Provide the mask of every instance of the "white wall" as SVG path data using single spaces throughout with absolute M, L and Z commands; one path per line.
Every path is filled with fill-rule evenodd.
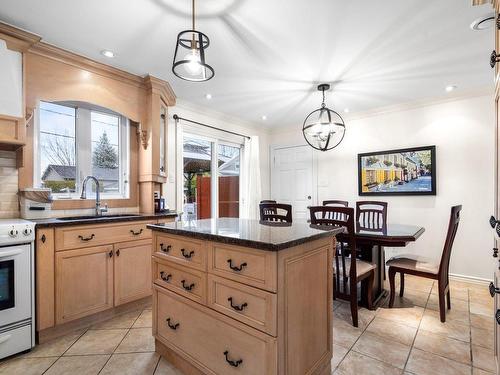
M 357 119 L 346 119 L 347 132 L 343 142 L 335 149 L 324 153 L 316 152 L 318 167 L 318 202 L 328 198 L 348 200 L 353 205 L 356 200 L 367 199 L 357 195 L 357 153 L 420 146 L 437 145 L 437 196 L 375 197 L 389 203 L 389 222 L 424 226 L 426 231 L 416 242 L 405 249 L 388 249 L 387 257 L 392 253 L 410 252 L 436 258 L 441 255 L 451 205 L 463 204 L 462 217 L 452 254 L 451 273 L 459 275 L 489 279 L 494 275 L 491 253 L 493 235 L 486 222 L 493 211 L 494 189 L 494 101 L 490 95 L 436 104 L 397 112 L 383 113 Z M 273 131 L 270 138 L 270 145 L 305 144 L 298 124 L 293 128 L 284 128 Z
M 172 117 L 175 114 L 181 117 L 199 122 L 222 129 L 249 136 L 258 136 L 259 140 L 261 173 L 261 190 L 264 197 L 269 195 L 269 133 L 266 129 L 255 124 L 246 122 L 223 114 L 212 110 L 206 107 L 196 106 L 192 104 L 178 100 L 177 105 L 173 107 L 169 107 L 168 154 L 168 181 L 166 185 L 166 197 L 167 203 L 171 209 L 182 210 L 181 201 L 181 195 L 177 193 L 176 173 L 181 167 L 182 149 L 181 145 L 176 143 L 176 135 L 175 122 Z

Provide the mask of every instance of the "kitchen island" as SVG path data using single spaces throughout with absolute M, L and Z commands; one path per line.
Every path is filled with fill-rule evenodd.
M 223 218 L 148 225 L 153 231 L 153 333 L 156 343 L 156 351 L 186 374 L 298 374 L 331 374 L 332 345 L 333 279 L 332 261 L 336 235 L 343 229 L 312 226 L 304 221 L 291 224 L 271 223 L 233 218 Z

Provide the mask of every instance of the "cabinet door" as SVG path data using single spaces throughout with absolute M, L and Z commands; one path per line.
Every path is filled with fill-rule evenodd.
M 55 312 L 55 300 L 54 302 L 55 292 L 54 251 L 54 228 L 40 229 L 36 231 L 36 323 L 38 331 L 54 326 Z
M 114 274 L 114 304 L 116 306 L 151 295 L 152 293 L 152 277 L 151 273 L 152 257 L 152 240 L 138 241 L 123 244 L 115 245 Z
M 105 310 L 113 306 L 113 246 L 100 246 L 89 248 L 64 251 L 56 253 L 56 323 L 60 324 L 89 315 Z

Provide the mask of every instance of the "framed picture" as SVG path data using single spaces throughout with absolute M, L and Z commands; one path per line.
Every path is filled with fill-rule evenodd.
M 358 154 L 358 194 L 364 196 L 373 195 L 436 195 L 436 165 L 435 146 L 427 146 L 425 147 L 419 147 L 403 149 Z

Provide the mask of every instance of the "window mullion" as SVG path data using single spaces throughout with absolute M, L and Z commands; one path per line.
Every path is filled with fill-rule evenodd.
M 90 113 L 89 109 L 79 108 L 77 109 L 76 130 L 76 146 L 77 173 L 76 177 L 77 185 L 77 193 L 81 190 L 83 179 L 87 176 L 92 174 L 91 161 L 91 128 Z

